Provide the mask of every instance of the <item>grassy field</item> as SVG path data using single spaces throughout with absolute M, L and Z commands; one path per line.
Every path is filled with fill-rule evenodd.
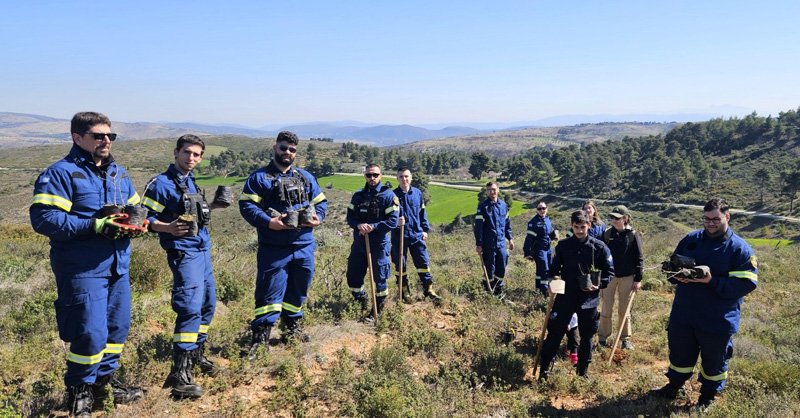
M 428 221 L 434 224 L 448 224 L 459 214 L 466 216 L 474 214 L 477 207 L 477 192 L 461 190 L 440 186 L 429 186 L 431 201 L 427 206 Z M 362 176 L 353 176 L 335 175 L 319 178 L 318 180 L 322 188 L 330 185 L 334 188 L 341 190 L 352 192 L 363 188 L 365 181 Z M 511 210 L 511 216 L 516 216 L 526 211 L 525 202 L 515 200 Z M 397 182 L 393 179 L 389 179 L 396 188 Z
M 195 375 L 207 393 L 198 401 L 173 401 L 161 386 L 169 370 L 174 315 L 170 302 L 171 273 L 156 236 L 148 235 L 133 241 L 130 275 L 132 286 L 132 328 L 121 359 L 123 380 L 148 389 L 143 400 L 131 406 L 105 407 L 105 415 L 116 418 L 207 417 L 352 417 L 356 418 L 445 417 L 692 417 L 701 415 L 692 409 L 700 388 L 695 378 L 686 385 L 687 392 L 672 404 L 647 397 L 649 389 L 665 384 L 668 351 L 665 328 L 674 292 L 657 268 L 687 231 L 699 227 L 700 211 L 676 208 L 654 211 L 632 206 L 635 229 L 644 233 L 645 277 L 632 311 L 635 350 L 626 352 L 609 366 L 605 348 L 597 351 L 587 379 L 579 378 L 567 359 L 558 359 L 549 382 L 539 384 L 531 372 L 546 302 L 534 289 L 534 265 L 522 257 L 521 245 L 510 253 L 507 275 L 507 302 L 502 302 L 482 292 L 480 262 L 474 251 L 471 229 L 467 226 L 446 233 L 439 229 L 428 238 L 435 287 L 445 299 L 440 307 L 421 300 L 418 280 L 412 279 L 415 304 L 397 304 L 394 283 L 387 308 L 375 327 L 359 321 L 363 315 L 352 301 L 344 275 L 352 239 L 344 218 L 352 190 L 362 187 L 362 177 L 328 179 L 326 183 L 341 182 L 325 192 L 329 200 L 329 215 L 315 234 L 318 246 L 315 256 L 316 271 L 305 308 L 310 343 L 282 345 L 275 330 L 269 354 L 251 363 L 241 355 L 249 343 L 248 323 L 252 319 L 257 245 L 255 231 L 241 217 L 235 207 L 214 211 L 211 228 L 213 265 L 217 283 L 217 311 L 209 333 L 209 356 L 225 369 L 214 377 Z M 53 305 L 56 295 L 47 239 L 31 231 L 27 211 L 39 162 L 31 154 L 17 159 L 0 154 L 0 161 L 18 169 L 0 170 L 0 265 L 0 418 L 63 416 L 65 349 L 56 329 Z M 734 230 L 752 242 L 759 258 L 759 288 L 744 300 L 740 333 L 736 336 L 726 392 L 705 417 L 787 417 L 800 415 L 800 279 L 794 261 L 800 258 L 800 246 L 782 244 L 796 241 L 797 231 L 792 224 L 737 216 L 731 218 Z M 121 148 L 117 158 L 126 163 L 138 190 L 151 176 L 171 161 L 170 143 L 158 143 L 165 155 L 144 154 L 144 143 Z M 553 224 L 563 231 L 575 203 L 548 199 Z M 529 212 L 511 219 L 518 238 L 525 227 Z M 474 192 L 464 192 L 470 213 L 477 204 Z M 42 149 L 43 155 L 55 156 L 57 151 Z M 600 213 L 607 214 L 611 207 L 600 205 Z M 222 179 L 205 178 L 211 186 Z

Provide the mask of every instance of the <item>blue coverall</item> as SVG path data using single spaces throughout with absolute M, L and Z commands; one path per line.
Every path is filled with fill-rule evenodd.
M 423 238 L 423 232 L 430 232 L 430 226 L 428 221 L 422 191 L 412 186 L 407 194 L 399 187 L 393 190 L 398 199 L 400 210 L 399 215 L 404 217 L 405 221 L 402 255 L 403 265 L 403 272 L 402 283 L 407 284 L 408 265 L 406 259 L 406 250 L 410 253 L 422 285 L 433 282 L 430 270 L 430 262 L 426 242 Z M 392 231 L 391 237 L 392 247 L 391 257 L 396 269 L 395 275 L 400 283 L 400 226 Z
M 389 295 L 387 280 L 390 275 L 390 261 L 389 256 L 391 244 L 388 233 L 397 227 L 399 212 L 399 200 L 387 186 L 379 184 L 375 189 L 366 184 L 364 188 L 354 193 L 347 211 L 347 223 L 353 230 L 353 242 L 348 260 L 347 271 L 347 278 L 348 286 L 355 299 L 363 299 L 366 295 L 364 285 L 364 279 L 368 266 L 365 238 L 358 231 L 358 225 L 364 223 L 371 224 L 374 229 L 369 235 L 374 279 L 376 286 L 376 297 L 379 301 Z
M 523 249 L 524 257 L 534 259 L 536 267 L 536 288 L 545 294 L 547 288 L 545 282 L 547 280 L 549 267 L 551 263 L 553 255 L 551 244 L 552 240 L 556 240 L 556 233 L 548 216 L 543 217 L 536 213 L 528 223 L 526 238 L 524 242 Z
M 680 241 L 673 253 L 693 258 L 696 264 L 708 266 L 711 272 L 711 280 L 708 284 L 698 283 L 681 283 L 671 277 L 670 282 L 677 284 L 668 326 L 669 366 L 666 374 L 672 384 L 679 386 L 691 377 L 699 354 L 701 361 L 698 378 L 701 383 L 701 394 L 713 395 L 724 388 L 727 377 L 728 361 L 732 355 L 732 337 L 738 331 L 741 305 L 745 296 L 756 288 L 758 283 L 757 259 L 755 253 L 747 243 L 729 228 L 719 237 L 710 237 L 702 230 L 693 231 Z
M 258 237 L 257 271 L 255 295 L 255 318 L 251 323 L 251 328 L 255 330 L 263 325 L 272 327 L 281 316 L 298 322 L 303 316 L 303 308 L 314 273 L 314 254 L 316 246 L 311 226 L 277 231 L 268 228 L 271 217 L 265 211 L 270 208 L 282 213 L 292 210 L 298 211 L 310 204 L 315 205 L 315 212 L 320 221 L 324 220 L 327 210 L 327 200 L 313 175 L 305 170 L 292 166 L 283 174 L 272 160 L 268 166 L 253 172 L 246 181 L 239 202 L 240 212 L 243 218 L 257 229 Z M 280 190 L 283 184 L 294 180 L 303 182 L 304 200 L 299 202 L 291 202 L 281 198 Z
M 478 205 L 474 223 L 474 233 L 477 246 L 482 247 L 482 256 L 487 274 L 491 279 L 491 286 L 496 295 L 502 293 L 505 285 L 504 280 L 508 255 L 506 248 L 506 240 L 513 240 L 510 218 L 507 205 L 501 198 L 492 203 L 491 199 L 486 199 Z
M 168 264 L 173 274 L 172 307 L 177 315 L 173 335 L 173 344 L 178 351 L 193 351 L 206 341 L 209 327 L 214 315 L 216 303 L 216 288 L 210 254 L 211 244 L 207 226 L 198 227 L 197 235 L 177 237 L 169 233 L 159 232 L 160 246 L 166 250 Z M 187 193 L 200 193 L 191 172 L 187 175 L 182 174 L 172 163 L 167 170 L 150 181 L 144 193 L 142 204 L 149 209 L 148 218 L 152 225 L 155 220 L 170 223 L 186 212 L 183 197 L 185 188 Z
M 99 167 L 94 162 L 91 154 L 74 145 L 67 156 L 44 170 L 36 180 L 30 215 L 33 230 L 50 238 L 50 263 L 56 279 L 58 298 L 54 303 L 60 339 L 70 344 L 64 381 L 67 387 L 91 383 L 115 371 L 130 328 L 130 284 L 129 280 L 130 238 L 111 240 L 95 233 L 93 218 L 99 217 L 104 205 L 138 204 L 140 200 L 126 171 L 109 156 L 108 161 Z
M 541 363 L 543 370 L 549 365 L 557 353 L 558 347 L 567 330 L 568 325 L 573 314 L 577 314 L 580 343 L 578 351 L 578 365 L 586 365 L 592 361 L 592 338 L 598 329 L 599 319 L 597 308 L 600 302 L 599 290 L 588 292 L 581 290 L 579 280 L 581 276 L 594 272 L 599 275 L 599 288 L 605 288 L 614 275 L 613 262 L 610 249 L 600 240 L 588 236 L 583 242 L 573 235 L 559 242 L 556 246 L 552 265 L 548 273 L 550 279 L 560 276 L 565 282 L 565 293 L 556 296 L 547 328 L 548 332 L 542 348 Z

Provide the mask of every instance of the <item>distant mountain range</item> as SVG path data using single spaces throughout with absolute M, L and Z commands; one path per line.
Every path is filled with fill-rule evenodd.
M 303 138 L 331 138 L 338 141 L 352 141 L 381 146 L 390 146 L 431 139 L 480 135 L 492 132 L 546 127 L 574 125 L 580 123 L 623 122 L 639 121 L 643 122 L 700 121 L 721 116 L 717 114 L 684 113 L 686 114 L 577 115 L 553 117 L 539 120 L 508 123 L 431 124 L 425 126 L 373 124 L 355 121 L 317 122 L 279 127 L 275 125 L 253 128 L 232 124 L 206 124 L 190 122 L 138 122 L 132 123 L 113 121 L 114 130 L 122 140 L 132 140 L 162 138 L 175 138 L 186 133 L 202 135 L 238 135 L 256 138 L 273 137 L 281 130 L 291 130 Z M 69 120 L 31 114 L 0 112 L 0 148 L 17 147 L 70 142 Z M 739 114 L 746 113 L 737 108 Z

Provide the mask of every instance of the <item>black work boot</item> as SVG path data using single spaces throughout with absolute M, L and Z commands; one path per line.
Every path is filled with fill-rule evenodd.
M 264 352 L 269 351 L 269 342 L 272 326 L 267 324 L 261 324 L 252 330 L 252 335 L 251 344 L 249 350 L 248 357 L 251 362 L 257 359 L 258 355 L 259 347 L 263 347 Z
M 494 294 L 496 298 L 502 301 L 506 298 L 505 287 L 504 285 L 495 285 L 494 290 Z
M 414 301 L 410 287 L 409 283 L 407 281 L 403 283 L 403 290 L 402 299 L 404 303 L 408 304 L 412 304 Z
M 439 304 L 442 302 L 442 298 L 433 290 L 433 284 L 430 282 L 426 283 L 423 283 L 423 295 L 426 297 L 431 299 L 434 304 Z
M 378 315 L 380 315 L 384 308 L 386 300 L 386 296 L 379 296 L 381 297 L 376 297 L 376 308 Z M 372 310 L 371 309 L 368 315 L 365 319 L 366 322 L 375 322 L 376 318 L 374 316 L 374 311 Z
M 703 411 L 706 411 L 712 405 L 715 400 L 717 395 L 717 391 L 704 391 L 701 387 L 700 395 L 696 407 Z
M 67 387 L 68 400 L 67 398 L 67 405 L 69 409 L 70 416 L 77 418 L 91 418 L 91 413 L 93 406 L 93 396 L 91 388 L 91 385 L 85 384 L 74 386 Z
M 287 317 L 283 319 L 283 323 L 285 327 L 285 329 L 281 336 L 281 341 L 285 344 L 289 343 L 293 338 L 300 342 L 310 342 L 310 336 L 304 332 L 301 322 L 301 318 L 291 318 Z
M 550 362 L 546 362 L 542 360 L 540 366 L 539 375 L 538 380 L 541 382 L 547 381 L 549 377 L 550 369 Z
M 652 390 L 648 395 L 655 397 L 670 400 L 675 400 L 679 395 L 682 385 L 671 382 L 660 388 Z
M 171 371 L 162 388 L 172 388 L 171 395 L 177 399 L 182 399 L 186 398 L 195 399 L 200 397 L 204 394 L 202 387 L 194 383 L 191 372 L 193 352 L 173 350 L 173 363 Z
M 370 307 L 369 305 L 369 301 L 365 294 L 361 294 L 363 295 L 356 296 L 354 299 L 359 305 L 362 313 L 366 312 L 368 311 Z
M 118 379 L 112 373 L 98 378 L 96 382 L 91 387 L 95 403 L 99 406 L 103 405 L 108 395 L 107 387 L 110 386 L 114 404 L 127 404 L 132 403 L 140 399 L 143 395 L 143 390 L 138 387 L 127 387 Z
M 193 366 L 198 366 L 202 373 L 211 376 L 215 376 L 219 372 L 219 368 L 209 359 L 204 355 L 205 347 L 205 342 L 201 342 L 203 343 L 198 343 L 198 348 L 192 351 L 192 362 Z
M 588 371 L 589 363 L 587 362 L 580 362 L 580 360 L 576 366 L 577 371 L 577 375 L 584 378 L 588 378 Z

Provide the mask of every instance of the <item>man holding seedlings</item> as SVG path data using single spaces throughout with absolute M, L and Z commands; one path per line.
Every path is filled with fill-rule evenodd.
M 381 184 L 381 168 L 375 164 L 368 164 L 365 169 L 366 184 L 364 188 L 354 193 L 347 211 L 347 223 L 353 230 L 353 241 L 347 267 L 347 281 L 352 295 L 365 311 L 369 306 L 364 286 L 364 277 L 368 270 L 367 236 L 375 284 L 375 311 L 380 314 L 389 293 L 387 283 L 390 273 L 390 263 L 389 256 L 391 244 L 388 233 L 397 227 L 399 214 L 399 200 L 389 187 Z M 369 318 L 374 319 L 371 312 Z
M 709 407 L 725 386 L 729 360 L 733 354 L 732 337 L 738 331 L 741 305 L 745 296 L 756 288 L 758 283 L 758 264 L 756 255 L 747 242 L 735 234 L 729 226 L 730 216 L 728 204 L 723 199 L 713 198 L 705 204 L 702 220 L 704 228 L 690 233 L 679 242 L 673 254 L 686 257 L 695 265 L 707 267 L 702 278 L 682 273 L 671 274 L 669 281 L 677 286 L 668 325 L 669 367 L 666 373 L 670 383 L 653 392 L 657 396 L 670 399 L 675 399 L 683 385 L 692 375 L 699 355 L 701 360 L 698 379 L 701 385 L 698 407 Z
M 214 315 L 216 302 L 216 289 L 210 254 L 211 245 L 208 227 L 211 208 L 195 182 L 193 170 L 202 160 L 205 148 L 203 140 L 195 135 L 187 134 L 178 138 L 174 152 L 174 161 L 165 172 L 152 179 L 146 187 L 142 204 L 147 207 L 151 230 L 158 233 L 161 246 L 166 250 L 168 264 L 173 274 L 172 307 L 176 314 L 176 319 L 173 336 L 173 365 L 163 387 L 171 389 L 172 396 L 179 399 L 201 397 L 203 389 L 193 381 L 191 367 L 196 364 L 205 373 L 212 374 L 216 371 L 214 365 L 205 355 L 205 346 L 210 325 Z
M 483 283 L 486 290 L 491 291 L 500 298 L 504 297 L 504 279 L 508 257 L 508 252 L 505 247 L 508 240 L 508 250 L 514 250 L 514 245 L 508 208 L 505 202 L 499 198 L 499 185 L 494 181 L 487 183 L 485 187 L 487 198 L 478 205 L 474 223 L 474 234 L 476 242 L 476 252 L 482 257 L 482 261 L 488 283 Z
M 102 405 L 110 384 L 115 403 L 129 403 L 142 397 L 142 389 L 123 386 L 113 375 L 119 367 L 119 361 L 130 327 L 130 284 L 129 279 L 130 239 L 143 233 L 144 229 L 126 223 L 128 215 L 121 212 L 126 204 L 135 205 L 141 201 L 125 169 L 117 164 L 109 151 L 117 135 L 111 131 L 111 122 L 107 116 L 94 112 L 78 112 L 71 120 L 72 149 L 66 157 L 47 168 L 36 180 L 30 215 L 33 230 L 50 238 L 50 261 L 56 280 L 58 297 L 54 304 L 60 339 L 70 344 L 64 381 L 67 388 L 70 413 L 77 417 L 90 417 L 93 405 Z
M 291 337 L 307 342 L 308 337 L 299 327 L 304 314 L 302 309 L 314 274 L 314 253 L 316 246 L 312 229 L 319 226 L 326 215 L 327 201 L 313 175 L 293 165 L 297 154 L 298 136 L 290 131 L 281 131 L 272 147 L 273 159 L 267 166 L 253 172 L 246 181 L 239 202 L 240 213 L 247 222 L 256 227 L 258 235 L 257 273 L 255 295 L 255 318 L 251 323 L 252 337 L 250 351 L 251 360 L 256 358 L 260 346 L 267 350 L 272 328 L 280 317 L 285 328 L 282 338 L 286 342 Z
M 552 265 L 548 273 L 550 279 L 560 276 L 565 283 L 565 294 L 556 295 L 552 311 L 547 326 L 547 335 L 542 348 L 539 379 L 547 379 L 552 361 L 556 356 L 559 344 L 565 334 L 572 315 L 577 313 L 580 342 L 578 352 L 577 375 L 587 377 L 589 364 L 592 359 L 592 340 L 598 329 L 599 316 L 597 309 L 600 301 L 599 290 L 607 287 L 610 279 L 614 276 L 613 261 L 608 247 L 600 240 L 588 235 L 592 220 L 582 209 L 571 213 L 571 222 L 572 236 L 559 242 L 556 246 Z
M 425 204 L 421 190 L 411 185 L 413 177 L 411 171 L 406 168 L 400 168 L 397 173 L 397 177 L 399 185 L 393 192 L 398 199 L 400 209 L 399 223 L 401 227 L 392 230 L 391 240 L 392 244 L 392 258 L 395 265 L 398 286 L 403 286 L 403 301 L 410 304 L 412 298 L 407 276 L 408 266 L 406 259 L 406 252 L 409 252 L 422 284 L 424 296 L 429 298 L 436 303 L 441 302 L 441 297 L 434 292 L 432 276 L 430 272 L 430 261 L 426 244 L 430 227 L 425 209 Z M 400 248 L 400 239 L 401 229 L 403 233 L 403 249 Z M 400 263 L 401 259 L 403 268 L 401 277 Z

